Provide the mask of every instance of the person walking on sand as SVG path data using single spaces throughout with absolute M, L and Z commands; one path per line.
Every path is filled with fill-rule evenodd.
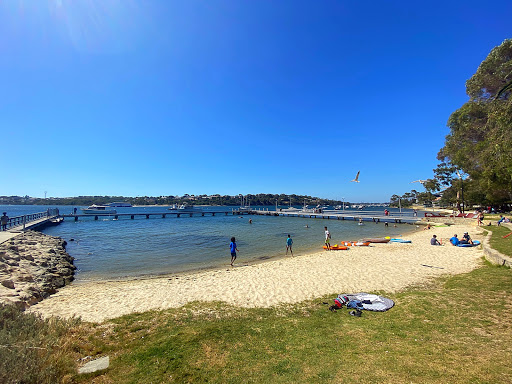
M 290 234 L 288 234 L 288 238 L 286 240 L 286 253 L 287 255 L 289 249 L 291 254 L 293 256 L 292 246 L 293 242 L 293 241 L 290 236 Z
M 479 226 L 483 226 L 484 215 L 481 211 L 477 217 L 477 225 Z
M 434 234 L 430 241 L 431 245 L 442 245 L 439 241 L 438 239 L 437 241 L 437 236 Z
M 5 231 L 7 230 L 7 225 L 9 221 L 9 217 L 7 216 L 6 212 L 3 212 L 3 214 L 0 218 L 1 226 L 2 230 Z
M 234 236 L 233 238 L 232 236 L 230 245 L 231 257 L 231 266 L 233 266 L 234 260 L 235 262 L 237 256 L 236 252 L 240 250 L 237 249 L 236 240 Z
M 325 241 L 326 249 L 329 250 L 330 250 L 330 243 L 331 235 L 329 231 L 326 226 L 324 227 L 325 233 Z

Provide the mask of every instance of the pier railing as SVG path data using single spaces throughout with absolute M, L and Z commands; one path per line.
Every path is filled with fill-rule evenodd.
M 8 221 L 5 229 L 8 230 L 13 229 L 17 227 L 22 226 L 24 231 L 26 224 L 30 223 L 37 220 L 50 217 L 59 215 L 58 209 L 54 208 L 52 209 L 48 209 L 47 211 L 30 214 L 22 215 L 20 216 L 10 217 Z

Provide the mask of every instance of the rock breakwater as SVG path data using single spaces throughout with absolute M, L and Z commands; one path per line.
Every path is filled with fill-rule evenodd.
M 74 272 L 76 268 L 73 264 L 73 258 L 66 251 L 66 242 L 60 238 L 50 236 L 34 231 L 28 231 L 11 239 L 0 245 L 0 302 L 14 304 L 24 309 L 42 300 L 55 292 L 59 288 L 71 282 L 74 278 Z

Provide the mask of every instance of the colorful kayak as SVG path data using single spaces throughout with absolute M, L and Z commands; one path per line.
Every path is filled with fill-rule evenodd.
M 348 248 L 347 246 L 343 246 L 336 244 L 335 245 L 330 247 L 329 249 L 332 250 L 347 250 Z M 327 246 L 323 246 L 324 249 L 327 249 Z
M 383 238 L 368 238 L 360 240 L 363 242 L 378 243 L 387 243 L 390 241 L 390 237 L 385 237 Z
M 367 242 L 359 241 L 342 241 L 341 244 L 345 246 L 369 246 L 370 242 L 366 241 Z
M 412 241 L 411 240 L 407 240 L 401 239 L 393 238 L 389 240 L 391 241 L 389 242 L 405 243 L 412 243 Z
M 456 245 L 459 247 L 471 247 L 480 245 L 480 241 L 476 240 L 475 241 L 474 239 L 473 244 L 460 244 Z

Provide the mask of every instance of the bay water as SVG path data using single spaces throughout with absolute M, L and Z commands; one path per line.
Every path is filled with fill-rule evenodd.
M 368 237 L 397 236 L 405 235 L 415 229 L 414 225 L 402 224 L 385 226 L 383 222 L 378 223 L 368 222 L 361 226 L 356 221 L 313 218 L 249 215 L 238 216 L 231 213 L 232 207 L 200 207 L 205 211 L 227 211 L 229 215 L 221 214 L 189 215 L 183 213 L 179 219 L 176 215 L 158 216 L 136 216 L 133 220 L 128 216 L 120 216 L 116 221 L 113 216 L 101 217 L 96 221 L 93 216 L 80 218 L 75 222 L 73 218 L 67 218 L 61 224 L 43 229 L 43 233 L 60 237 L 68 242 L 67 252 L 74 257 L 77 270 L 75 283 L 93 280 L 110 280 L 178 273 L 229 266 L 231 260 L 229 245 L 231 236 L 235 236 L 239 252 L 235 265 L 243 265 L 285 256 L 286 239 L 289 233 L 293 240 L 293 255 L 302 255 L 321 251 L 324 243 L 324 226 L 328 227 L 332 235 L 331 244 Z M 0 212 L 6 212 L 11 217 L 44 211 L 48 208 L 59 208 L 60 214 L 72 214 L 74 206 L 49 206 L 6 205 L 0 207 Z M 168 207 L 158 206 L 115 208 L 119 214 L 128 213 L 169 213 Z M 375 215 L 382 215 L 384 208 L 374 208 Z M 357 215 L 358 210 L 345 210 L 347 214 Z M 412 217 L 412 210 L 402 210 L 407 216 Z M 370 209 L 365 207 L 364 214 L 370 214 Z M 270 211 L 276 207 L 267 207 Z M 393 213 L 395 209 L 387 208 Z

